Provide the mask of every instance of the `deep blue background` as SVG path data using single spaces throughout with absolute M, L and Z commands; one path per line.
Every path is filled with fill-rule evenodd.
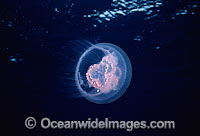
M 184 1 L 180 2 L 177 0 L 163 1 L 164 4 L 160 11 L 161 16 L 150 20 L 145 20 L 143 13 L 138 13 L 118 18 L 107 23 L 108 27 L 101 24 L 96 28 L 91 27 L 95 22 L 94 20 L 83 18 L 82 14 L 86 14 L 95 9 L 106 9 L 110 2 L 107 0 L 96 1 L 96 0 L 79 1 L 75 0 L 76 8 L 71 12 L 77 16 L 74 20 L 67 16 L 56 16 L 52 9 L 57 6 L 63 5 L 65 1 L 53 1 L 47 6 L 41 6 L 43 1 L 18 1 L 9 0 L 0 3 L 0 9 L 1 19 L 16 17 L 17 19 L 13 28 L 8 30 L 6 26 L 1 26 L 5 31 L 0 31 L 0 58 L 1 78 L 2 78 L 0 90 L 1 92 L 1 123 L 4 123 L 4 132 L 25 135 L 120 135 L 177 135 L 192 135 L 195 131 L 195 124 L 198 120 L 199 100 L 199 77 L 197 73 L 199 70 L 199 53 L 198 46 L 200 41 L 199 36 L 200 27 L 199 12 L 195 15 L 187 15 L 178 17 L 174 20 L 169 19 L 172 14 L 180 7 L 184 7 L 189 1 Z M 133 78 L 129 87 L 125 94 L 118 100 L 110 104 L 104 105 L 93 104 L 82 98 L 76 99 L 59 91 L 64 89 L 67 91 L 73 89 L 64 85 L 65 80 L 61 80 L 59 76 L 65 73 L 65 68 L 72 66 L 68 63 L 62 62 L 57 54 L 66 43 L 67 41 L 81 39 L 99 42 L 107 42 L 115 44 L 122 48 L 127 54 L 131 61 L 133 69 Z M 24 125 L 24 121 L 28 116 L 32 116 L 39 120 L 44 117 L 48 117 L 53 120 L 87 120 L 87 117 L 103 119 L 107 117 L 111 120 L 172 120 L 176 121 L 176 130 L 136 130 L 130 133 L 123 130 L 55 130 L 42 130 L 38 127 L 33 130 L 27 130 Z M 21 55 L 19 56 L 24 59 L 22 62 L 14 63 L 9 61 L 9 57 L 17 53 Z M 35 32 L 30 31 L 31 27 L 39 25 L 45 26 L 44 28 L 49 30 L 47 34 L 42 30 Z M 143 40 L 139 42 L 132 39 L 139 33 L 143 35 Z M 69 56 L 74 56 L 70 52 L 68 48 L 65 49 Z M 19 36 L 21 33 L 27 35 L 28 39 Z M 55 21 L 51 20 L 55 15 Z M 159 51 L 155 48 L 159 46 Z M 152 33 L 148 32 L 153 29 Z M 30 19 L 32 23 L 28 23 Z M 85 28 L 89 28 L 86 32 Z M 120 25 L 125 23 L 125 26 Z

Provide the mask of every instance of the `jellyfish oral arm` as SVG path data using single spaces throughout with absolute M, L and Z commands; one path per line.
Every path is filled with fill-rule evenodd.
M 118 89 L 116 88 L 118 84 L 120 76 L 121 71 L 117 66 L 117 59 L 112 55 L 114 54 L 108 54 L 107 56 L 103 57 L 100 63 L 99 64 L 95 64 L 89 67 L 89 68 L 86 74 L 86 77 L 90 85 L 91 86 L 99 90 L 98 91 L 98 92 L 105 93 L 107 93 L 113 90 L 114 90 Z M 117 70 L 119 75 L 117 76 L 116 74 Z

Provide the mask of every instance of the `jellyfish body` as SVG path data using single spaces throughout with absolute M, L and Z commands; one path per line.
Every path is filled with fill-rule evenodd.
M 107 43 L 97 43 L 99 44 L 94 44 L 85 51 L 80 57 L 76 67 L 75 77 L 76 85 L 82 96 L 93 103 L 102 104 L 110 103 L 116 100 L 121 96 L 122 96 L 128 87 L 130 83 L 132 75 L 132 69 L 130 61 L 128 57 L 124 51 L 120 48 L 113 44 Z

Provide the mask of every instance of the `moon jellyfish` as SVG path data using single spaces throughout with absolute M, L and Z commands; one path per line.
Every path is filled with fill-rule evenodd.
M 110 43 L 99 43 L 97 44 L 93 44 L 84 51 L 78 61 L 77 66 L 76 64 L 75 79 L 76 85 L 78 89 L 82 96 L 91 102 L 99 104 L 103 104 L 110 103 L 116 100 L 122 96 L 127 89 L 130 83 L 132 75 L 132 69 L 130 61 L 128 57 L 124 51 L 122 49 L 115 45 Z

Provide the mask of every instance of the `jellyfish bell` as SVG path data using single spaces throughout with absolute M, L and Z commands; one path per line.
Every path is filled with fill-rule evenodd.
M 122 96 L 127 89 L 130 83 L 132 75 L 132 69 L 130 61 L 128 57 L 124 51 L 122 49 L 115 45 L 110 43 L 99 43 L 97 44 L 93 44 L 89 47 L 83 53 L 80 57 L 76 66 L 75 77 L 75 79 L 76 85 L 81 95 L 85 98 L 91 102 L 98 104 L 105 104 L 110 103 L 116 100 Z

